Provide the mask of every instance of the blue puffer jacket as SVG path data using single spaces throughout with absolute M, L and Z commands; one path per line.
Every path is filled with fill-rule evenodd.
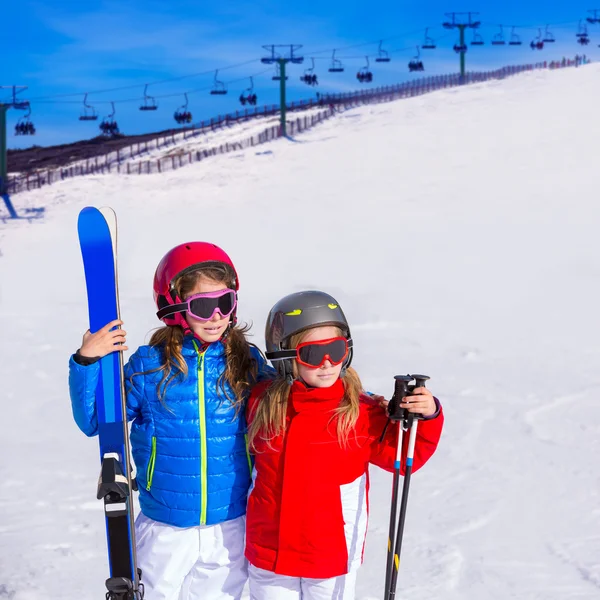
M 217 380 L 226 368 L 224 345 L 220 342 L 213 343 L 199 356 L 189 335 L 185 338 L 182 353 L 188 367 L 187 379 L 169 384 L 162 404 L 157 395 L 157 388 L 163 373 L 148 373 L 161 365 L 161 350 L 155 347 L 142 345 L 130 358 L 125 367 L 125 378 L 127 390 L 127 418 L 132 421 L 130 440 L 140 494 L 141 511 L 149 518 L 178 527 L 216 524 L 245 514 L 247 495 L 251 477 L 250 460 L 247 450 L 245 410 L 241 410 L 237 416 L 229 400 L 221 393 L 217 395 Z M 78 365 L 71 356 L 69 379 L 73 415 L 78 426 L 88 437 L 98 433 L 95 400 L 95 393 L 99 372 L 99 363 L 86 366 Z M 258 364 L 258 380 L 273 378 L 273 371 L 254 347 L 251 352 Z M 233 394 L 227 385 L 228 392 L 232 398 Z M 131 377 L 135 373 L 146 373 Z

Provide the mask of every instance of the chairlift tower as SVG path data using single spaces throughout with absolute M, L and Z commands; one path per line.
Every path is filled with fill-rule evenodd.
M 480 13 L 472 12 L 461 13 L 453 12 L 444 14 L 449 19 L 443 23 L 443 27 L 450 30 L 455 29 L 459 29 L 460 38 L 459 42 L 460 68 L 460 82 L 464 84 L 465 76 L 465 55 L 466 51 L 465 32 L 466 29 L 478 29 L 482 22 L 473 18 Z
M 12 100 L 8 102 L 0 102 L 0 195 L 7 195 L 7 140 L 6 113 L 11 107 L 19 110 L 26 110 L 30 108 L 29 101 L 18 101 L 17 94 L 27 89 L 27 86 L 0 86 L 0 90 L 8 89 L 12 89 Z
M 280 84 L 280 117 L 282 136 L 286 136 L 286 67 L 287 63 L 298 64 L 302 64 L 305 58 L 295 55 L 295 52 L 300 49 L 303 45 L 291 44 L 289 45 L 264 45 L 263 48 L 270 52 L 270 55 L 260 59 L 263 64 L 277 64 L 279 68 Z M 276 50 L 278 48 L 287 48 L 289 53 L 285 55 L 283 51 Z

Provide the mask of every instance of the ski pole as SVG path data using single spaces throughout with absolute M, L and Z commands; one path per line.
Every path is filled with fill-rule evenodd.
M 395 376 L 395 387 L 393 396 L 388 405 L 388 422 L 386 429 L 391 420 L 398 429 L 398 435 L 392 487 L 392 494 L 387 551 L 385 591 L 385 597 L 387 598 L 390 583 L 390 579 L 393 566 L 393 551 L 395 544 L 395 539 L 398 497 L 400 474 L 403 436 L 402 421 L 404 416 L 404 410 L 400 408 L 401 399 L 409 393 L 408 384 L 414 379 L 410 376 Z M 382 441 L 385 434 L 385 428 L 382 437 Z
M 417 432 L 418 421 L 422 416 L 415 413 L 410 413 L 406 410 L 406 428 L 410 430 L 405 469 L 397 532 L 396 534 L 393 561 L 389 583 L 389 588 L 386 588 L 386 600 L 394 600 L 396 591 L 401 552 L 408 499 L 409 488 L 412 471 L 415 445 Z M 410 390 L 411 392 L 418 387 L 425 387 L 425 383 L 430 377 L 422 375 L 413 375 L 412 378 L 415 379 L 415 386 Z

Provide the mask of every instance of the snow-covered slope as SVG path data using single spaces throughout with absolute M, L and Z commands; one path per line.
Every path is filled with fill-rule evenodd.
M 236 262 L 241 278 L 241 318 L 251 321 L 259 346 L 268 309 L 281 295 L 305 288 L 322 288 L 338 298 L 351 322 L 356 347 L 355 364 L 367 388 L 390 396 L 395 373 L 425 372 L 446 413 L 446 426 L 437 454 L 412 480 L 398 597 L 407 600 L 506 600 L 593 600 L 600 592 L 600 489 L 599 325 L 597 309 L 600 279 L 597 139 L 600 129 L 597 113 L 600 67 L 592 65 L 575 70 L 529 73 L 517 77 L 350 111 L 299 137 L 212 159 L 164 175 L 82 177 L 14 197 L 17 208 L 45 205 L 48 213 L 42 223 L 10 222 L 0 228 L 0 303 L 2 400 L 0 430 L 0 594 L 12 600 L 96 598 L 102 594 L 106 565 L 101 503 L 95 500 L 98 460 L 96 440 L 85 439 L 72 422 L 67 387 L 67 357 L 78 347 L 87 322 L 83 274 L 76 236 L 76 213 L 87 204 L 114 206 L 119 219 L 122 310 L 132 348 L 143 343 L 156 325 L 150 287 L 155 266 L 165 251 L 184 240 L 205 239 L 223 245 Z M 382 598 L 391 475 L 372 468 L 370 532 L 358 585 L 358 599 Z

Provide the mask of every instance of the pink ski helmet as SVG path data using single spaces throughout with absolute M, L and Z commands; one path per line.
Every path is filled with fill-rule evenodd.
M 178 297 L 173 285 L 174 280 L 185 273 L 201 266 L 209 267 L 221 264 L 229 265 L 235 274 L 234 288 L 237 293 L 239 289 L 239 281 L 236 270 L 229 256 L 220 248 L 213 243 L 195 241 L 179 245 L 170 250 L 161 260 L 156 270 L 153 284 L 154 298 L 158 311 L 157 316 L 168 326 L 180 325 L 186 331 L 190 329 L 181 312 L 172 313 L 168 316 L 160 316 L 169 305 L 181 303 L 183 301 Z M 232 323 L 235 323 L 235 310 L 232 316 Z

